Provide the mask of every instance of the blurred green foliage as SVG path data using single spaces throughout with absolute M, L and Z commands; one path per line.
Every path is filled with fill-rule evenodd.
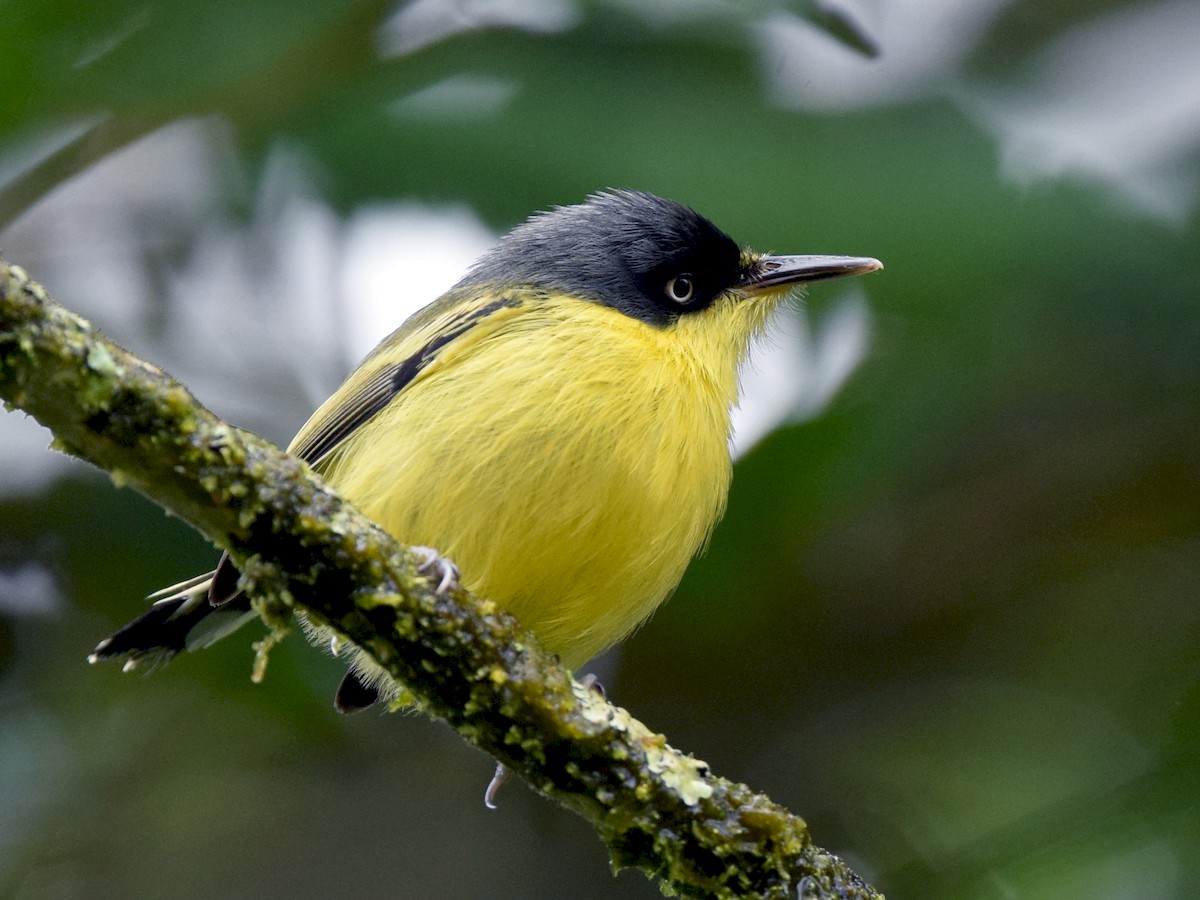
M 497 229 L 606 185 L 643 188 L 693 204 L 739 240 L 772 251 L 874 254 L 888 269 L 865 284 L 873 337 L 864 363 L 819 417 L 778 430 L 739 462 L 727 519 L 672 601 L 625 648 L 606 682 L 617 701 L 728 776 L 747 781 L 809 819 L 819 843 L 847 856 L 892 898 L 1193 898 L 1200 895 L 1200 241 L 1196 212 L 1200 135 L 1184 131 L 1167 166 L 1151 152 L 1130 168 L 1061 166 L 1033 177 L 1014 169 L 1011 138 L 992 111 L 1025 112 L 1056 95 L 1064 130 L 1090 115 L 1094 130 L 1073 135 L 1097 159 L 1109 147 L 1104 90 L 1062 99 L 1068 48 L 1114 29 L 1145 65 L 1121 76 L 1149 111 L 1167 63 L 1142 22 L 1187 18 L 1189 5 L 1081 2 L 962 4 L 986 19 L 957 58 L 904 84 L 884 67 L 914 51 L 904 24 L 933 33 L 931 54 L 957 39 L 928 2 L 829 5 L 556 3 L 418 3 L 401 15 L 386 3 L 11 0 L 0 6 L 0 242 L 21 244 L 22 215 L 109 155 L 186 116 L 221 122 L 238 152 L 196 232 L 250 218 L 268 162 L 282 146 L 304 158 L 321 197 L 342 215 L 388 200 L 466 201 Z M 265 686 L 249 685 L 249 642 L 235 639 L 142 680 L 83 665 L 95 640 L 139 611 L 141 593 L 209 566 L 212 553 L 182 525 L 80 466 L 22 486 L 11 455 L 0 510 L 0 895 L 18 897 L 650 897 L 656 889 L 633 874 L 614 879 L 583 824 L 512 786 L 493 815 L 479 804 L 489 763 L 423 719 L 335 717 L 329 704 L 337 667 L 296 641 L 275 654 Z M 807 19 L 816 37 L 861 66 L 875 99 L 833 106 L 783 98 L 763 38 Z M 16 602 L 15 575 L 32 562 L 51 572 L 60 595 L 28 608 Z M 144 259 L 156 284 L 193 251 L 185 240 L 170 259 Z M 835 287 L 814 290 L 805 308 L 819 322 L 838 300 Z M 1148 178 L 1174 205 L 1136 203 Z M 246 361 L 245 392 L 269 376 Z

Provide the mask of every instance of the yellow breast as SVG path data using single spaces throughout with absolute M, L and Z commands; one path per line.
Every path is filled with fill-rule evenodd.
M 730 297 L 665 329 L 651 326 L 603 305 L 544 295 L 496 315 L 447 346 L 382 412 L 351 436 L 330 464 L 327 476 L 350 499 L 404 543 L 432 546 L 459 564 L 466 587 L 511 611 L 572 669 L 630 632 L 667 597 L 723 512 L 731 472 L 728 448 L 730 409 L 736 400 L 738 362 L 767 311 Z

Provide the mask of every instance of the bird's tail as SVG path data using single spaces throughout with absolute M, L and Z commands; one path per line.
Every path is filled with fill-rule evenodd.
M 156 664 L 166 661 L 184 649 L 193 650 L 206 647 L 226 636 L 254 617 L 247 598 L 240 594 L 216 606 L 210 601 L 210 589 L 216 571 L 192 578 L 154 593 L 148 598 L 154 602 L 150 610 L 99 643 L 88 659 L 92 664 L 104 659 L 125 658 L 124 671 L 130 671 L 144 664 Z
M 161 590 L 148 597 L 153 603 L 150 610 L 100 642 L 88 659 L 91 664 L 108 659 L 125 659 L 124 671 L 153 666 L 166 662 L 181 651 L 205 648 L 231 633 L 256 616 L 247 597 L 236 589 L 237 573 L 224 556 L 218 569 Z M 335 700 L 335 707 L 345 715 L 371 707 L 381 696 L 379 687 L 371 677 L 360 675 L 353 667 L 340 683 Z

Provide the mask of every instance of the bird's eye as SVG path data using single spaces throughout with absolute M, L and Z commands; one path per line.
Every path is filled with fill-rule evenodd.
M 667 296 L 673 301 L 680 304 L 685 304 L 691 301 L 695 293 L 694 283 L 690 274 L 682 274 L 669 280 L 666 285 Z

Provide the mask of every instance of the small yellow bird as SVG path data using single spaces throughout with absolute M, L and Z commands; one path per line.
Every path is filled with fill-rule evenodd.
M 737 400 L 739 366 L 776 307 L 798 284 L 881 269 L 876 259 L 832 256 L 769 256 L 740 248 L 702 216 L 677 203 L 635 191 L 611 191 L 538 214 L 510 232 L 446 294 L 414 315 L 377 347 L 301 429 L 288 450 L 313 465 L 340 492 L 404 544 L 427 546 L 462 569 L 464 587 L 510 611 L 572 670 L 630 633 L 669 595 L 723 513 L 731 477 L 731 411 Z M 254 615 L 237 588 L 238 574 L 225 556 L 215 571 L 159 592 L 152 610 L 99 644 L 90 660 L 125 656 L 128 668 L 211 643 Z M 352 650 L 351 669 L 337 691 L 336 707 L 349 713 L 402 691 L 364 654 Z

